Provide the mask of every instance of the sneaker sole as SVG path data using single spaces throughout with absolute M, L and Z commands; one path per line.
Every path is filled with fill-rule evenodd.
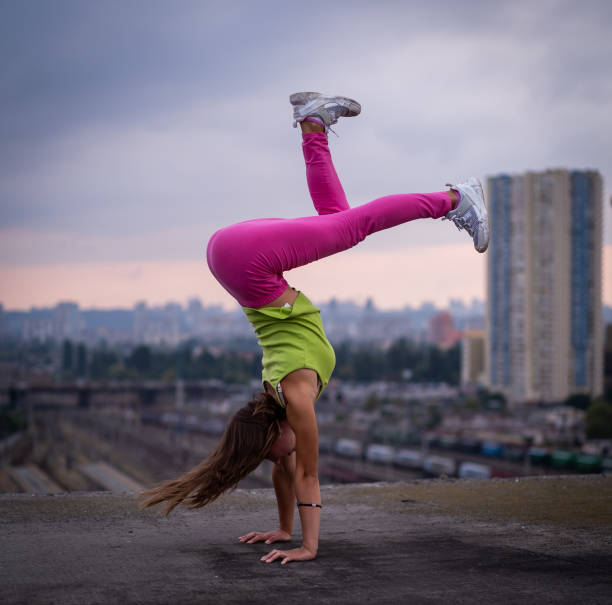
M 482 193 L 482 203 L 479 196 L 475 200 L 467 191 L 465 192 L 461 189 L 459 189 L 462 195 L 467 195 L 471 201 L 473 206 L 478 207 L 482 214 L 483 209 L 486 219 L 487 237 L 487 241 L 483 249 L 478 249 L 474 241 L 474 246 L 477 252 L 482 253 L 486 252 L 488 248 L 490 240 L 489 218 L 484 190 L 482 183 L 478 178 L 474 177 L 479 186 Z
M 359 115 L 361 112 L 361 104 L 356 101 L 352 99 L 344 97 L 345 101 L 349 101 L 349 115 L 344 117 L 353 117 Z
M 480 179 L 476 178 L 482 192 L 482 201 L 486 218 L 487 232 L 487 240 L 486 244 L 482 250 L 476 250 L 480 253 L 484 253 L 488 248 L 490 241 L 490 234 L 489 221 L 488 210 L 487 206 L 486 201 L 485 191 L 481 182 Z

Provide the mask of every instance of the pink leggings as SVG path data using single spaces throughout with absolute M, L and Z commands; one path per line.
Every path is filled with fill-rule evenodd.
M 311 197 L 318 215 L 293 219 L 271 218 L 249 220 L 226 227 L 216 232 L 209 241 L 206 258 L 211 271 L 222 286 L 243 306 L 255 308 L 265 306 L 283 293 L 288 285 L 283 276 L 284 272 L 353 247 L 372 233 L 420 218 L 440 218 L 451 210 L 451 197 L 445 192 L 422 194 L 398 194 L 385 196 L 354 208 L 350 207 L 332 162 L 325 133 L 315 132 L 303 134 L 303 149 L 306 165 L 306 176 Z

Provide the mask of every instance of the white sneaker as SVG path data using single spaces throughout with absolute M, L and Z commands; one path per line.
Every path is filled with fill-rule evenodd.
M 320 93 L 316 92 L 299 92 L 292 94 L 289 98 L 291 105 L 302 105 L 307 103 L 318 97 L 325 96 Z
M 336 123 L 340 117 L 352 117 L 358 115 L 361 110 L 361 105 L 357 102 L 347 97 L 326 95 L 315 92 L 299 92 L 290 95 L 290 103 L 294 106 L 293 117 L 294 118 L 293 127 L 297 127 L 298 123 L 309 117 L 315 117 L 322 121 L 325 128 L 326 133 L 330 130 L 330 126 Z
M 459 230 L 465 229 L 473 239 L 475 248 L 478 252 L 483 253 L 487 250 L 489 243 L 489 226 L 487 209 L 485 203 L 484 193 L 481 182 L 475 177 L 470 177 L 467 182 L 457 185 L 448 184 L 446 185 L 460 194 L 460 201 L 457 208 L 448 212 L 442 220 L 452 220 Z

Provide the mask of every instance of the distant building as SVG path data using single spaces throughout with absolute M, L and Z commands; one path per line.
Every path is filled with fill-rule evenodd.
M 162 340 L 167 344 L 175 346 L 181 341 L 181 330 L 182 308 L 180 304 L 176 303 L 168 303 L 163 307 L 162 334 Z
M 484 330 L 472 330 L 463 332 L 461 339 L 461 385 L 464 386 L 480 384 L 484 382 L 485 374 L 485 334 Z
M 80 314 L 78 304 L 71 302 L 61 302 L 54 307 L 53 320 L 53 337 L 56 341 L 71 340 L 80 337 L 83 330 L 83 323 Z
M 188 332 L 193 335 L 200 335 L 204 332 L 205 316 L 205 310 L 199 298 L 191 298 L 188 302 L 185 314 L 185 322 Z
M 146 302 L 141 301 L 134 306 L 132 315 L 133 321 L 133 333 L 132 335 L 135 342 L 144 342 L 146 341 L 148 326 L 148 311 Z
M 253 329 L 238 305 L 227 311 L 217 305 L 203 305 L 199 299 L 192 297 L 184 307 L 176 303 L 154 306 L 141 301 L 129 309 L 82 309 L 73 303 L 62 303 L 56 307 L 31 308 L 27 311 L 1 309 L 0 317 L 4 339 L 45 342 L 68 339 L 94 346 L 101 342 L 108 344 L 141 343 L 153 346 L 172 346 L 190 338 L 201 339 L 209 345 L 237 341 L 254 341 Z M 376 343 L 376 346 L 387 347 L 395 340 L 403 338 L 422 343 L 429 341 L 430 319 L 441 311 L 428 301 L 416 308 L 406 306 L 400 309 L 382 310 L 377 308 L 372 298 L 362 305 L 352 301 L 333 300 L 319 304 L 328 338 L 335 344 L 347 341 Z M 474 300 L 468 306 L 459 300 L 453 300 L 449 309 L 454 327 L 450 328 L 451 342 L 455 340 L 454 332 L 484 328 L 484 303 Z M 449 340 L 441 335 L 434 340 L 447 347 Z M 450 323 L 447 315 L 443 321 Z
M 601 290 L 602 272 L 602 181 L 599 172 L 585 171 L 550 170 L 545 172 L 512 176 L 502 175 L 487 179 L 491 242 L 488 253 L 487 380 L 491 387 L 504 392 L 512 402 L 543 401 L 549 402 L 562 401 L 573 393 L 600 394 L 602 389 L 602 359 L 603 355 Z
M 145 302 L 138 302 L 133 309 L 133 341 L 154 345 L 164 345 L 175 346 L 182 340 L 182 327 L 183 309 L 179 303 L 168 303 L 162 307 L 148 307 Z
M 612 323 L 606 324 L 604 352 L 604 391 L 611 402 L 612 400 Z
M 46 317 L 43 313 L 30 312 L 23 321 L 21 335 L 22 339 L 27 342 L 33 341 L 38 342 L 45 342 L 53 340 L 54 336 L 54 328 L 52 316 Z
M 441 348 L 450 348 L 457 342 L 460 336 L 456 329 L 453 319 L 449 312 L 443 311 L 432 316 L 429 322 L 429 342 L 436 345 Z

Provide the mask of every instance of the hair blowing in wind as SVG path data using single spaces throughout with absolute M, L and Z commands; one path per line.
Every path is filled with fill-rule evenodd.
M 255 469 L 265 458 L 280 433 L 280 421 L 285 417 L 285 410 L 268 394 L 260 393 L 234 415 L 227 426 L 215 450 L 202 462 L 177 479 L 166 482 L 141 494 L 144 499 L 141 506 L 145 508 L 167 501 L 166 516 L 178 505 L 182 504 L 193 509 L 202 507 L 213 501 L 226 491 L 235 488 L 238 482 Z

